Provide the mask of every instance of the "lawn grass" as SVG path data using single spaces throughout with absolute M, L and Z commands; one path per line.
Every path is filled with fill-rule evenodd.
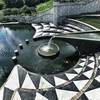
M 36 9 L 37 13 L 46 11 L 47 10 L 48 10 L 53 7 L 53 0 L 50 0 L 44 3 L 40 3 L 39 5 L 37 5 Z
M 87 18 L 83 18 L 77 19 L 84 22 L 85 22 L 98 28 L 100 28 L 100 17 L 97 18 L 93 17 L 95 18 L 91 18 L 85 17 Z

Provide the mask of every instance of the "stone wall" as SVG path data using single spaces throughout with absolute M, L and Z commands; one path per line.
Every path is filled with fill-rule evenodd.
M 66 2 L 62 3 L 58 2 L 54 2 L 54 12 L 57 12 L 53 14 L 56 14 L 54 15 L 55 17 L 55 21 L 60 21 L 58 19 L 64 16 L 77 15 L 85 13 L 90 13 L 98 11 L 100 11 L 100 0 L 89 0 L 91 1 L 86 0 L 89 2 L 83 2 L 69 3 L 70 2 L 64 3 Z
M 7 16 L 5 17 L 11 20 L 13 20 L 13 19 L 18 21 L 19 22 L 31 23 L 36 22 L 36 23 L 41 22 L 53 22 L 55 24 L 59 23 L 57 22 L 62 22 L 63 18 L 67 16 L 73 15 L 77 15 L 85 13 L 89 13 L 93 12 L 100 11 L 100 0 L 89 0 L 89 1 L 87 0 L 87 2 L 85 1 L 86 2 L 82 2 L 68 3 L 70 2 L 64 3 L 66 2 L 62 3 L 58 2 L 54 2 L 53 6 L 54 6 L 51 10 L 37 14 L 36 16 L 9 16 L 11 17 Z
M 12 22 L 17 21 L 23 23 L 34 23 L 45 22 L 49 22 L 53 23 L 53 17 L 54 17 L 53 13 L 53 9 L 50 10 L 45 12 L 43 12 L 39 13 L 34 16 L 23 16 L 17 15 L 13 15 L 1 17 L 0 18 L 1 23 L 2 21 L 5 22 L 9 21 L 7 22 L 12 21 L 14 21 Z

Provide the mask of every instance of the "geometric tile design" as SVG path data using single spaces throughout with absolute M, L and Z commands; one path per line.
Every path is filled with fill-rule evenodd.
M 58 89 L 56 89 L 56 93 L 57 93 L 58 100 L 69 100 L 78 92 L 64 90 Z
M 95 80 L 98 80 L 96 81 L 100 82 L 100 75 L 96 77 Z
M 76 81 L 73 81 L 77 88 L 80 90 L 84 87 L 89 80 L 80 80 Z
M 83 66 L 85 65 L 85 62 L 83 62 L 78 65 Z
M 85 72 L 82 74 L 89 78 L 91 78 L 92 74 L 93 74 L 93 70 L 90 70 Z
M 67 81 L 60 78 L 54 76 L 55 82 L 55 84 L 56 86 L 66 83 Z
M 7 82 L 5 83 L 5 87 L 10 89 L 11 90 L 15 90 L 20 87 L 19 81 L 18 72 L 17 66 L 16 65 L 8 78 Z M 13 84 L 12 85 L 12 83 L 13 83 Z
M 39 89 L 44 89 L 53 87 L 53 85 L 52 85 L 46 80 L 42 77 L 41 77 L 39 85 Z
M 55 75 L 45 75 L 41 76 L 33 73 L 31 73 L 26 70 L 19 65 L 16 65 L 13 69 L 8 79 L 0 90 L 0 100 L 10 100 L 12 97 L 12 100 L 49 100 L 69 100 L 83 89 L 87 84 L 90 80 L 94 71 L 95 60 L 94 59 L 93 61 L 94 57 L 90 57 L 88 60 L 87 66 L 86 63 L 87 59 L 85 58 L 81 58 L 80 61 L 77 66 L 73 67 L 72 69 L 67 72 L 62 73 Z M 99 67 L 96 76 L 93 81 L 87 89 L 79 98 L 79 100 L 83 100 L 81 99 L 84 98 L 87 100 L 99 100 L 99 95 L 100 94 L 96 93 L 100 91 L 100 77 L 99 70 L 100 70 Z M 97 96 L 96 99 L 92 96 L 93 95 Z
M 7 88 L 4 88 L 4 93 L 3 97 L 4 95 L 3 100 L 11 100 L 12 94 L 13 96 L 13 91 Z
M 67 73 L 65 73 L 65 74 L 69 80 L 71 80 L 79 74 Z
M 73 25 L 74 28 L 71 27 L 71 24 L 69 25 L 64 26 L 60 28 L 59 27 L 55 27 L 57 26 L 51 23 L 47 24 L 48 23 L 42 23 L 40 24 L 32 24 L 32 27 L 34 27 L 36 31 L 33 37 L 34 38 L 36 38 L 46 36 L 53 36 L 57 34 L 57 35 L 63 33 L 61 34 L 65 34 L 75 32 L 80 32 L 82 30 L 84 29 L 80 29 L 78 28 L 77 30 L 76 26 Z
M 35 100 L 49 100 L 47 98 L 43 96 L 39 93 L 37 91 Z
M 89 66 L 87 67 L 94 68 L 94 64 L 96 63 L 93 62 L 87 65 Z
M 46 91 L 44 95 L 44 96 L 50 100 L 58 100 L 57 97 L 56 90 L 55 89 L 51 89 L 53 90 Z
M 28 73 L 27 74 L 24 81 L 22 85 L 22 88 L 27 89 L 36 89 Z
M 66 84 L 65 85 L 61 87 L 57 87 L 57 89 L 65 90 L 68 91 L 72 91 L 79 92 L 79 90 L 74 83 L 75 82 L 70 82 L 72 83 Z
M 79 74 L 82 70 L 84 68 L 75 68 L 74 70 Z
M 96 88 L 98 89 L 94 89 L 85 93 L 85 94 L 89 100 L 100 100 L 100 88 Z
M 18 89 L 18 92 L 21 98 L 21 100 L 35 100 L 36 95 L 36 91 L 35 90 L 23 89 Z
M 14 95 L 12 100 L 22 100 L 18 92 L 18 90 Z
M 89 60 L 94 61 L 94 57 L 90 57 Z

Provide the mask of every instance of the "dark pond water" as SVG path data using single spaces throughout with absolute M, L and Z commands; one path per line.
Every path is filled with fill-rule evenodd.
M 3 83 L 7 78 L 9 74 L 14 66 L 14 63 L 12 61 L 12 59 L 11 59 L 14 54 L 14 50 L 16 49 L 18 44 L 20 43 L 24 43 L 24 40 L 27 38 L 32 38 L 34 32 L 32 27 L 29 26 L 31 25 L 8 25 L 10 26 L 4 25 L 6 26 L 0 26 L 0 85 L 4 84 Z

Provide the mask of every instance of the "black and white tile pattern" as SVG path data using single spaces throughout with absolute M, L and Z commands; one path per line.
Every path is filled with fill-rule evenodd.
M 81 58 L 78 64 L 70 70 L 68 72 L 60 73 L 62 74 L 52 75 L 45 75 L 41 76 L 33 73 L 31 73 L 26 70 L 19 65 L 16 65 L 13 69 L 7 80 L 3 86 L 1 87 L 0 92 L 0 100 L 67 100 L 65 99 L 70 100 L 76 95 L 82 91 L 84 91 L 83 90 L 91 79 L 92 78 L 95 66 L 95 61 L 93 56 L 88 58 Z M 96 76 L 97 77 L 94 77 L 93 81 L 90 85 L 79 98 L 79 100 L 82 100 L 82 98 L 87 98 L 87 100 L 99 100 L 100 98 L 100 93 L 99 95 L 100 87 L 100 69 L 99 67 Z
M 46 36 L 62 35 L 72 33 L 70 34 L 74 33 L 87 31 L 87 28 L 85 29 L 84 27 L 80 27 L 85 25 L 85 27 L 88 27 L 88 30 L 92 31 L 93 30 L 98 30 L 98 29 L 92 26 L 82 22 L 75 20 L 71 19 L 67 19 L 69 20 L 69 23 L 66 24 L 62 26 L 57 26 L 52 23 L 44 23 L 36 24 L 32 24 L 32 27 L 35 28 L 36 31 L 33 37 L 33 39 Z M 74 22 L 74 23 L 71 23 L 70 24 L 70 20 Z M 77 26 L 76 24 L 74 25 L 75 22 L 76 23 L 77 22 Z M 79 22 L 79 26 L 78 24 Z

